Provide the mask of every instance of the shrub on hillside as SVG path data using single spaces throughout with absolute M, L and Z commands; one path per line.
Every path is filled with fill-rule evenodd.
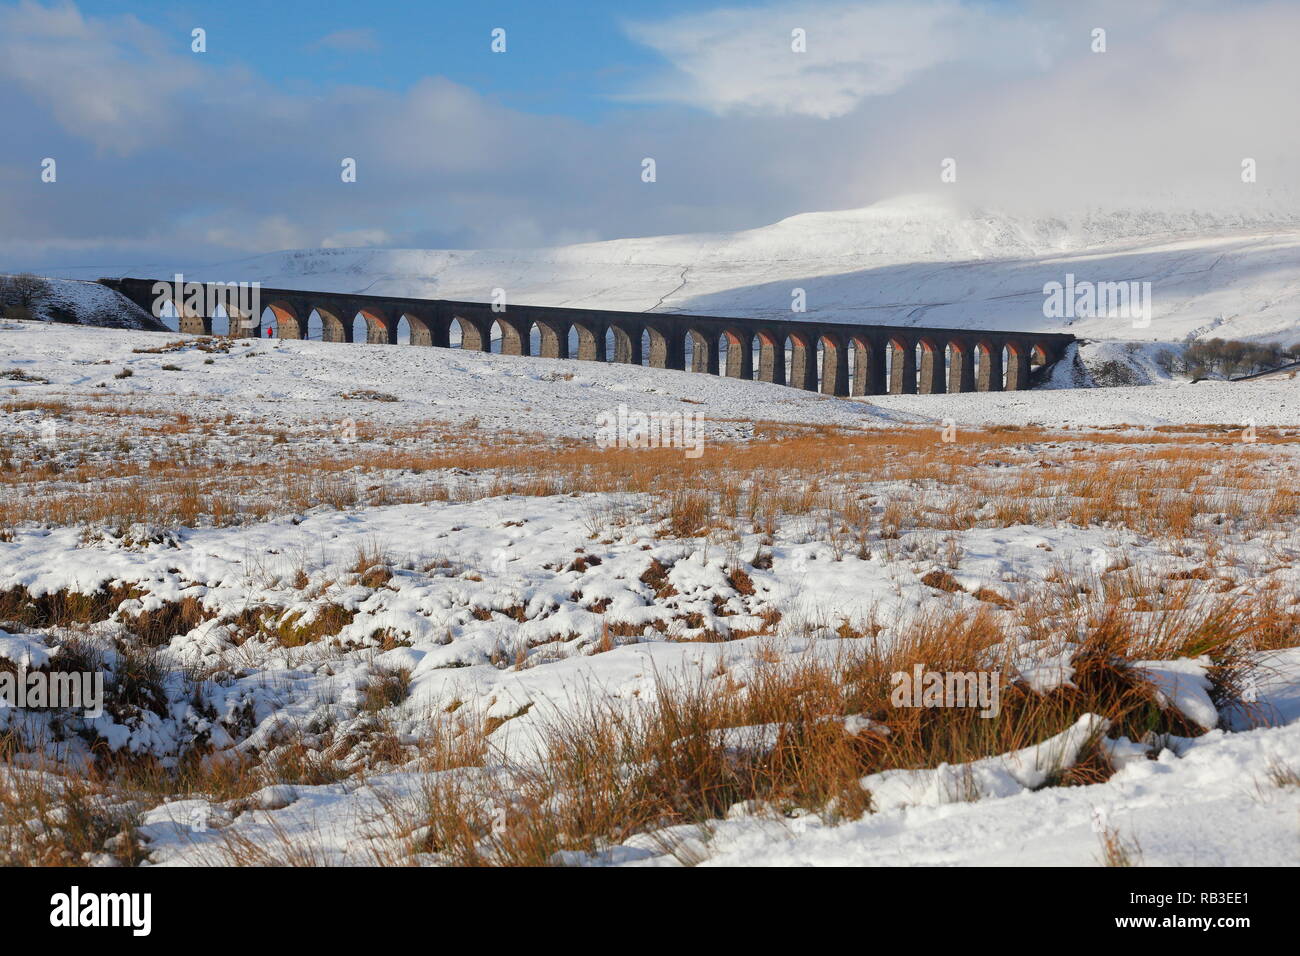
M 48 291 L 48 284 L 45 280 L 30 273 L 22 273 L 16 275 L 0 276 L 0 304 L 14 305 L 30 309 L 36 302 L 44 297 Z
M 34 318 L 31 309 L 25 306 L 17 305 L 0 305 L 0 316 L 9 320 L 29 321 Z
M 1171 374 L 1184 374 L 1194 378 L 1220 377 L 1229 378 L 1252 374 L 1281 366 L 1300 358 L 1300 342 L 1286 348 L 1277 342 L 1259 343 L 1214 338 L 1208 340 L 1187 342 L 1181 348 L 1173 347 L 1162 350 L 1155 356 L 1156 365 Z

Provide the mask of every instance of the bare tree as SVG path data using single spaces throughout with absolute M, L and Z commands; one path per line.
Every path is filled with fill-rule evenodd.
M 45 280 L 29 272 L 12 276 L 9 280 L 9 292 L 19 305 L 25 308 L 30 308 L 38 298 L 42 297 L 46 291 L 47 285 Z

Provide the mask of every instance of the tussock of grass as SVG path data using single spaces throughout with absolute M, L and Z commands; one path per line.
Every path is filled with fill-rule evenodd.
M 187 596 L 177 601 L 163 601 L 158 607 L 147 610 L 143 609 L 135 614 L 121 614 L 120 619 L 126 631 L 146 646 L 151 647 L 165 646 L 174 636 L 186 634 L 202 623 L 217 616 L 215 612 L 207 609 L 199 599 Z
M 1300 789 L 1300 769 L 1275 759 L 1270 761 L 1267 771 L 1267 779 L 1272 786 L 1279 788 Z
M 85 777 L 48 775 L 0 766 L 0 866 L 82 866 L 108 858 L 121 865 L 138 865 L 145 857 L 145 850 L 135 831 L 139 824 L 139 807 L 120 799 Z
M 862 778 L 884 770 L 958 765 L 1035 745 L 1073 726 L 1085 713 L 1108 717 L 1111 736 L 1198 735 L 1202 730 L 1160 698 L 1134 661 L 1208 655 L 1217 706 L 1237 705 L 1245 648 L 1273 627 L 1271 604 L 1228 594 L 1200 604 L 1194 614 L 1176 600 L 1162 612 L 1131 613 L 1118 587 L 1099 605 L 1045 604 L 1031 612 L 1079 633 L 1070 683 L 1041 694 L 1020 683 L 1008 656 L 1007 615 L 997 608 L 935 611 L 893 631 L 888 640 L 848 634 L 832 657 L 762 655 L 742 674 L 720 666 L 682 675 L 660 675 L 649 701 L 618 700 L 593 691 L 577 708 L 536 717 L 541 760 L 507 761 L 491 747 L 491 735 L 511 719 L 480 720 L 467 708 L 453 706 L 426 717 L 427 736 L 417 745 L 401 743 L 382 715 L 406 700 L 409 673 L 377 670 L 365 688 L 360 711 L 371 716 L 342 735 L 327 724 L 301 731 L 244 758 L 213 761 L 199 747 L 172 767 L 126 754 L 102 755 L 90 774 L 69 780 L 110 807 L 147 807 L 176 796 L 203 796 L 237 814 L 254 791 L 275 782 L 309 786 L 339 783 L 379 767 L 420 767 L 427 773 L 415 799 L 390 799 L 372 850 L 378 862 L 432 861 L 464 865 L 545 865 L 684 823 L 707 827 L 741 803 L 775 815 L 813 811 L 832 821 L 857 818 L 873 808 Z M 1002 680 L 1001 712 L 985 719 L 972 707 L 895 707 L 892 675 L 918 664 L 935 671 L 995 671 Z M 120 851 L 125 862 L 138 862 L 142 850 L 123 837 L 103 852 L 105 842 L 132 827 L 131 817 L 80 812 L 72 833 L 57 832 L 53 818 L 34 823 L 34 833 L 53 828 L 40 842 L 10 848 L 11 860 L 74 860 L 87 853 Z M 234 832 L 222 841 L 218 862 L 324 863 L 329 857 L 290 836 L 257 846 Z M 1113 772 L 1099 740 L 1049 778 L 1047 786 L 1101 783 Z M 117 696 L 142 702 L 158 676 L 143 656 Z M 1128 865 L 1141 857 L 1133 842 L 1103 834 L 1103 859 L 1111 865 Z M 16 797 L 0 813 L 0 829 L 16 826 Z M 1276 786 L 1294 786 L 1293 772 L 1276 772 Z
M 232 638 L 236 645 L 252 640 L 269 642 L 289 649 L 319 642 L 328 637 L 335 636 L 355 618 L 356 612 L 330 601 L 316 601 L 309 612 L 285 612 L 283 608 L 266 605 L 252 606 L 245 608 L 228 621 L 233 630 Z
M 592 694 L 583 708 L 548 720 L 542 731 L 544 759 L 505 764 L 492 774 L 430 776 L 416 804 L 392 807 L 398 830 L 416 834 L 409 851 L 456 865 L 547 865 L 563 858 L 564 851 L 590 852 L 663 827 L 716 821 L 734 805 L 754 800 L 778 814 L 813 810 L 833 820 L 856 818 L 872 808 L 861 778 L 886 769 L 952 766 L 1032 746 L 1071 727 L 1085 714 L 1099 714 L 1111 720 L 1111 735 L 1141 740 L 1152 734 L 1199 735 L 1203 730 L 1163 702 L 1132 661 L 1194 649 L 1215 658 L 1222 674 L 1236 672 L 1235 646 L 1249 626 L 1232 603 L 1210 614 L 1210 626 L 1175 616 L 1153 637 L 1132 617 L 1103 616 L 1074 653 L 1072 682 L 1040 694 L 1020 683 L 999 657 L 1005 636 L 991 611 L 937 614 L 912 626 L 887 646 L 869 639 L 844 641 L 837 659 L 759 668 L 741 681 L 724 670 L 683 681 L 660 679 L 650 703 L 637 707 Z M 940 672 L 1003 669 L 1002 713 L 986 720 L 973 708 L 896 708 L 890 703 L 891 675 L 919 661 Z M 1094 741 L 1074 764 L 1052 775 L 1047 785 L 1066 786 L 1102 782 L 1113 772 L 1103 748 Z M 1114 836 L 1106 851 L 1110 865 L 1129 865 L 1141 851 Z M 873 729 L 855 734 L 845 730 L 847 716 L 870 717 Z M 1234 682 L 1221 676 L 1217 689 L 1221 704 L 1228 702 Z
M 129 585 L 112 585 L 87 593 L 65 589 L 37 594 L 33 594 L 23 587 L 16 586 L 0 593 L 0 621 L 15 623 L 26 628 L 54 628 L 97 623 L 108 619 L 123 601 L 138 596 L 139 592 Z
M 408 697 L 411 680 L 410 669 L 386 669 L 373 674 L 367 684 L 361 706 L 362 710 L 375 712 L 399 705 Z
M 1142 853 L 1140 845 L 1136 839 L 1126 839 L 1118 830 L 1107 825 L 1101 828 L 1098 835 L 1101 846 L 1101 861 L 1105 867 L 1127 868 L 1142 865 Z

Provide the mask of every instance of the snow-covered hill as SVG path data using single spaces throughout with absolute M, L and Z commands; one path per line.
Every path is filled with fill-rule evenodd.
M 89 325 L 101 327 L 159 331 L 164 327 L 150 315 L 125 297 L 101 284 L 89 281 L 52 278 L 45 280 L 44 285 L 31 308 L 32 317 L 44 321 Z M 17 305 L 12 296 L 6 296 L 0 291 L 0 305 Z
M 69 325 L 0 321 L 0 381 L 28 397 L 52 398 L 72 394 L 127 397 L 144 407 L 272 403 L 281 421 L 313 421 L 328 413 L 342 419 L 363 417 L 409 428 L 429 420 L 458 425 L 472 421 L 483 433 L 507 429 L 591 439 L 602 414 L 617 414 L 620 404 L 645 412 L 699 412 L 710 420 L 709 436 L 732 439 L 752 433 L 750 422 L 767 421 L 865 427 L 926 419 L 911 413 L 895 413 L 856 401 L 832 400 L 814 392 L 705 374 L 559 359 L 522 358 L 446 349 L 372 346 L 347 347 L 314 341 L 237 339 L 226 348 L 197 349 L 191 340 L 136 331 L 80 328 Z M 1271 396 L 1274 391 L 1261 386 L 1250 393 Z M 1296 390 L 1286 383 L 1278 387 L 1288 394 Z
M 797 215 L 768 226 L 739 232 L 627 239 L 540 249 L 476 250 L 317 249 L 281 252 L 184 270 L 191 276 L 217 280 L 258 280 L 271 286 L 487 301 L 495 288 L 505 288 L 509 301 L 532 304 L 756 316 L 789 314 L 794 288 L 805 289 L 808 318 L 904 325 L 1060 330 L 1091 338 L 1179 340 L 1189 335 L 1293 342 L 1300 339 L 1300 221 L 1279 217 L 1125 210 L 1064 218 L 1025 218 L 966 208 L 929 196 L 898 199 L 862 209 Z M 1069 273 L 1079 282 L 1151 282 L 1151 326 L 1137 329 L 1129 318 L 1045 318 L 1043 284 L 1064 281 Z
M 355 346 L 296 340 L 234 340 L 228 349 L 178 348 L 183 339 L 142 332 L 26 322 L 0 322 L 0 375 L 9 390 L 43 400 L 86 394 L 129 399 L 140 407 L 270 402 L 281 421 L 316 421 L 326 413 L 342 418 L 355 416 L 402 427 L 434 421 L 458 426 L 472 420 L 481 431 L 516 430 L 575 438 L 591 437 L 602 413 L 616 413 L 620 403 L 645 412 L 699 411 L 708 421 L 709 439 L 736 440 L 752 433 L 756 422 L 783 422 L 870 428 L 951 420 L 965 425 L 1152 426 L 1201 423 L 1236 425 L 1248 419 L 1260 427 L 1294 427 L 1300 423 L 1300 379 L 1285 374 L 1242 382 L 1191 382 L 1151 378 L 1113 389 L 1073 388 L 1064 383 L 1040 390 L 950 395 L 884 395 L 862 400 L 832 399 L 819 393 L 707 374 L 620 365 L 427 348 Z M 1136 369 L 1151 368 L 1141 348 L 1100 342 L 1093 347 L 1095 364 L 1112 358 Z M 356 400 L 341 400 L 345 394 L 360 392 Z

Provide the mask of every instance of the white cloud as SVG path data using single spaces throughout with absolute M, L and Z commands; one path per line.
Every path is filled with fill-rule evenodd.
M 370 28 L 351 28 L 334 31 L 317 40 L 316 46 L 343 52 L 368 53 L 377 52 L 381 47 L 376 32 Z
M 361 229 L 342 232 L 326 237 L 320 244 L 322 248 L 332 249 L 337 248 L 353 248 L 383 246 L 391 244 L 392 238 L 384 229 Z
M 126 156 L 154 138 L 174 134 L 175 114 L 170 110 L 176 96 L 199 81 L 198 65 L 191 59 L 161 52 L 158 35 L 131 17 L 88 22 L 74 5 L 46 8 L 25 0 L 19 6 L 0 8 L 0 84 L 9 81 L 22 89 L 32 100 L 46 106 L 65 129 L 93 142 L 101 151 Z
M 1048 30 L 1012 11 L 980 7 L 949 0 L 889 2 L 784 3 L 758 9 L 725 9 L 627 25 L 629 36 L 659 52 L 678 73 L 657 79 L 657 89 L 642 91 L 643 98 L 683 102 L 720 113 L 733 111 L 835 117 L 848 113 L 869 97 L 894 94 L 927 69 L 946 63 L 973 62 L 989 66 L 1040 69 L 1048 63 L 1055 45 Z M 803 30 L 805 52 L 793 50 L 794 30 Z
M 1033 204 L 1028 211 L 1065 214 L 1083 205 L 1116 208 L 1135 198 L 1205 208 L 1215 200 L 1282 204 L 1277 191 L 1300 182 L 1300 125 L 1290 122 L 1300 75 L 1293 39 L 1300 31 L 1300 7 L 1279 1 L 1234 4 L 1100 0 L 1063 7 L 1047 0 L 1020 0 L 1013 15 L 936 2 L 877 24 L 883 6 L 809 5 L 797 21 L 764 10 L 710 14 L 698 39 L 672 18 L 654 35 L 689 59 L 708 84 L 679 69 L 653 94 L 670 102 L 586 120 L 527 113 L 444 77 L 428 75 L 401 91 L 356 85 L 305 91 L 278 88 L 240 64 L 226 67 L 177 50 L 177 42 L 128 17 L 83 17 L 74 8 L 0 2 L 0 114 L 7 122 L 0 172 L 0 268 L 112 264 L 194 261 L 281 248 L 373 244 L 419 247 L 515 246 L 758 226 L 798 212 L 860 206 L 905 193 L 936 192 L 971 205 Z M 792 23 L 808 30 L 808 70 L 773 82 L 741 42 L 787 44 Z M 1258 159 L 1260 182 L 1246 187 L 1238 178 L 1242 156 Z M 1109 30 L 1109 53 L 1090 53 L 1090 30 L 1101 23 Z M 39 158 L 58 158 L 58 185 L 40 182 Z M 711 60 L 709 37 L 721 40 L 736 77 Z M 939 185 L 940 161 L 958 159 L 958 183 Z M 358 183 L 340 182 L 341 157 L 358 159 Z M 658 162 L 658 181 L 642 183 L 640 162 L 647 155 Z
M 258 252 L 264 252 L 311 246 L 316 244 L 310 231 L 292 222 L 285 215 L 272 215 L 234 226 L 213 226 L 204 231 L 203 237 L 207 242 L 215 246 Z

